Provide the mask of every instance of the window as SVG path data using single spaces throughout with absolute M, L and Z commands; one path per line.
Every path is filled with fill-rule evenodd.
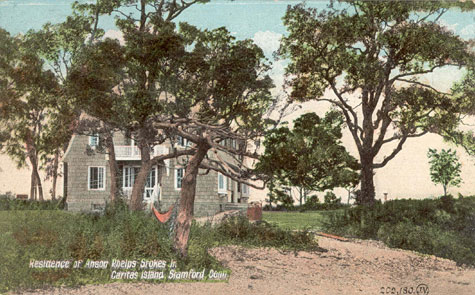
M 218 173 L 218 193 L 226 193 L 227 189 L 227 184 L 226 177 L 220 173 Z
M 190 147 L 192 144 L 192 142 L 185 138 L 181 136 L 177 136 L 177 145 L 181 147 Z
M 139 172 L 140 168 L 138 167 L 125 166 L 123 169 L 123 186 L 121 187 L 128 188 L 132 188 L 136 178 Z
M 146 183 L 144 191 L 144 200 L 152 200 L 154 196 L 154 192 L 156 188 L 156 178 L 157 174 L 156 169 L 157 169 L 155 165 L 150 171 L 146 181 Z
M 182 181 L 184 174 L 184 169 L 182 168 L 178 168 L 176 169 L 175 170 L 175 189 L 181 189 L 182 185 Z
M 244 195 L 248 195 L 249 193 L 249 188 L 247 184 L 242 184 L 242 194 Z
M 88 190 L 104 190 L 105 188 L 105 167 L 89 167 L 88 172 Z
M 181 136 L 178 136 L 177 140 L 177 144 L 182 147 L 186 147 L 187 141 L 186 139 Z
M 96 135 L 89 136 L 89 146 L 91 147 L 95 147 L 99 145 L 99 136 L 98 134 L 94 134 Z

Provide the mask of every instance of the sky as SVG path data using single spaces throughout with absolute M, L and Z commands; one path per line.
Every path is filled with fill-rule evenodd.
M 278 61 L 272 60 L 272 53 L 279 48 L 279 40 L 286 32 L 282 19 L 288 5 L 300 4 L 300 1 L 252 0 L 231 1 L 227 0 L 215 0 L 208 4 L 192 6 L 179 17 L 178 21 L 185 21 L 200 28 L 212 29 L 224 26 L 238 39 L 250 38 L 261 47 L 266 55 L 273 63 L 273 69 L 271 75 L 276 85 L 281 85 L 286 61 Z M 375 180 L 377 196 L 381 196 L 384 192 L 388 193 L 390 198 L 396 198 L 400 196 L 407 196 L 420 197 L 430 195 L 437 195 L 440 188 L 433 185 L 430 181 L 426 154 L 428 147 L 443 148 L 455 148 L 443 142 L 438 136 L 430 135 L 407 143 L 403 151 L 386 167 L 377 172 Z M 71 6 L 72 0 L 0 0 L 0 26 L 8 31 L 13 35 L 26 32 L 31 29 L 39 29 L 44 23 L 49 22 L 55 23 L 63 21 L 71 12 Z M 451 10 L 440 19 L 440 23 L 465 39 L 475 38 L 475 14 Z M 20 193 L 28 192 L 29 175 L 28 171 L 19 171 L 17 175 L 23 175 L 17 178 L 9 172 L 15 167 L 9 162 L 7 157 L 0 155 L 0 193 L 10 190 Z M 463 167 L 462 176 L 466 180 L 457 191 L 464 193 L 475 193 L 475 177 L 475 162 L 465 154 L 462 149 L 456 149 L 462 160 Z M 439 90 L 447 90 L 454 81 L 461 77 L 462 73 L 455 67 L 434 73 L 426 78 Z M 303 104 L 299 111 L 286 118 L 291 121 L 304 112 L 315 111 L 320 114 L 326 107 L 313 102 Z M 106 36 L 115 37 L 119 36 L 114 24 L 114 17 L 104 17 L 99 25 L 106 30 Z M 321 9 L 326 7 L 328 1 L 307 1 L 307 5 Z M 354 145 L 347 135 L 343 140 L 350 152 L 355 153 Z M 256 193 L 261 197 L 263 193 Z

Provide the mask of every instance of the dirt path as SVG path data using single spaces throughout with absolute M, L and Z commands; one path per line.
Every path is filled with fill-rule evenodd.
M 475 293 L 475 269 L 457 267 L 454 262 L 430 256 L 424 256 L 408 251 L 389 249 L 380 243 L 372 241 L 359 241 L 343 242 L 321 237 L 319 241 L 320 246 L 329 251 L 324 253 L 291 252 L 286 253 L 273 249 L 248 249 L 236 246 L 215 248 L 210 252 L 232 270 L 231 278 L 228 283 L 174 283 L 158 284 L 136 283 L 131 284 L 117 283 L 95 286 L 86 286 L 76 289 L 60 288 L 47 291 L 37 291 L 29 294 L 185 294 L 310 294 L 437 294 L 470 295 Z

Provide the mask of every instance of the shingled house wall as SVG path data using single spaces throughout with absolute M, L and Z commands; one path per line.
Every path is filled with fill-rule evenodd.
M 68 210 L 75 211 L 90 211 L 104 207 L 109 198 L 110 186 L 110 173 L 108 165 L 108 156 L 103 153 L 97 153 L 89 154 L 86 152 L 89 144 L 89 137 L 82 135 L 75 135 L 72 139 L 64 160 L 67 169 L 66 186 Z M 197 184 L 194 211 L 195 216 L 211 216 L 228 208 L 228 205 L 233 205 L 245 209 L 247 202 L 247 197 L 242 198 L 243 204 L 229 204 L 230 196 L 234 191 L 234 202 L 236 202 L 240 193 L 237 192 L 237 187 L 236 182 L 227 179 L 228 190 L 226 195 L 218 194 L 218 173 L 213 171 L 206 172 L 200 169 L 200 174 L 197 179 Z M 159 209 L 162 211 L 167 210 L 170 206 L 175 203 L 180 194 L 180 190 L 175 188 L 175 169 L 182 167 L 173 159 L 168 162 L 168 169 L 162 169 L 161 190 L 161 198 L 159 202 Z M 88 166 L 104 166 L 106 177 L 104 190 L 98 191 L 94 191 L 88 190 Z M 122 134 L 118 133 L 114 135 L 114 145 L 125 145 L 126 141 Z M 118 161 L 119 166 L 123 164 L 134 166 L 140 166 L 140 161 Z

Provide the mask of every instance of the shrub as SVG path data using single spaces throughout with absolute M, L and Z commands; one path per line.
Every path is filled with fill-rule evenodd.
M 14 199 L 13 195 L 8 193 L 4 195 L 0 195 L 0 210 L 58 210 L 64 208 L 64 203 L 60 200 L 48 200 L 44 201 L 26 200 Z
M 112 205 L 107 205 L 103 215 L 75 214 L 56 210 L 48 211 L 0 211 L 0 248 L 0 293 L 16 289 L 23 289 L 62 285 L 73 286 L 92 283 L 105 283 L 110 281 L 110 269 L 33 269 L 28 267 L 30 259 L 41 260 L 99 260 L 126 259 L 130 260 L 157 259 L 168 261 L 176 260 L 179 269 L 205 269 L 224 270 L 218 261 L 208 253 L 208 249 L 219 245 L 236 244 L 251 246 L 270 246 L 286 249 L 307 250 L 318 249 L 318 243 L 310 233 L 285 231 L 265 223 L 250 223 L 244 218 L 231 219 L 213 228 L 210 224 L 203 226 L 192 224 L 187 257 L 183 259 L 177 256 L 172 246 L 168 224 L 161 224 L 147 212 L 130 212 L 124 203 L 119 202 Z
M 252 223 L 248 221 L 245 217 L 239 216 L 237 217 L 233 217 L 220 224 L 215 227 L 216 235 L 220 237 L 222 243 L 229 244 L 238 244 L 250 246 L 265 247 L 275 247 L 294 250 L 317 250 L 319 249 L 317 240 L 313 234 L 307 231 L 296 231 L 284 230 L 268 223 L 263 221 Z
M 458 263 L 475 265 L 475 216 L 475 196 L 460 198 L 456 200 L 450 195 L 433 200 L 393 200 L 382 204 L 378 202 L 371 206 L 359 206 L 332 213 L 324 223 L 325 230 L 333 233 L 361 238 L 371 238 L 383 241 L 389 246 L 413 250 L 446 258 L 452 259 Z

